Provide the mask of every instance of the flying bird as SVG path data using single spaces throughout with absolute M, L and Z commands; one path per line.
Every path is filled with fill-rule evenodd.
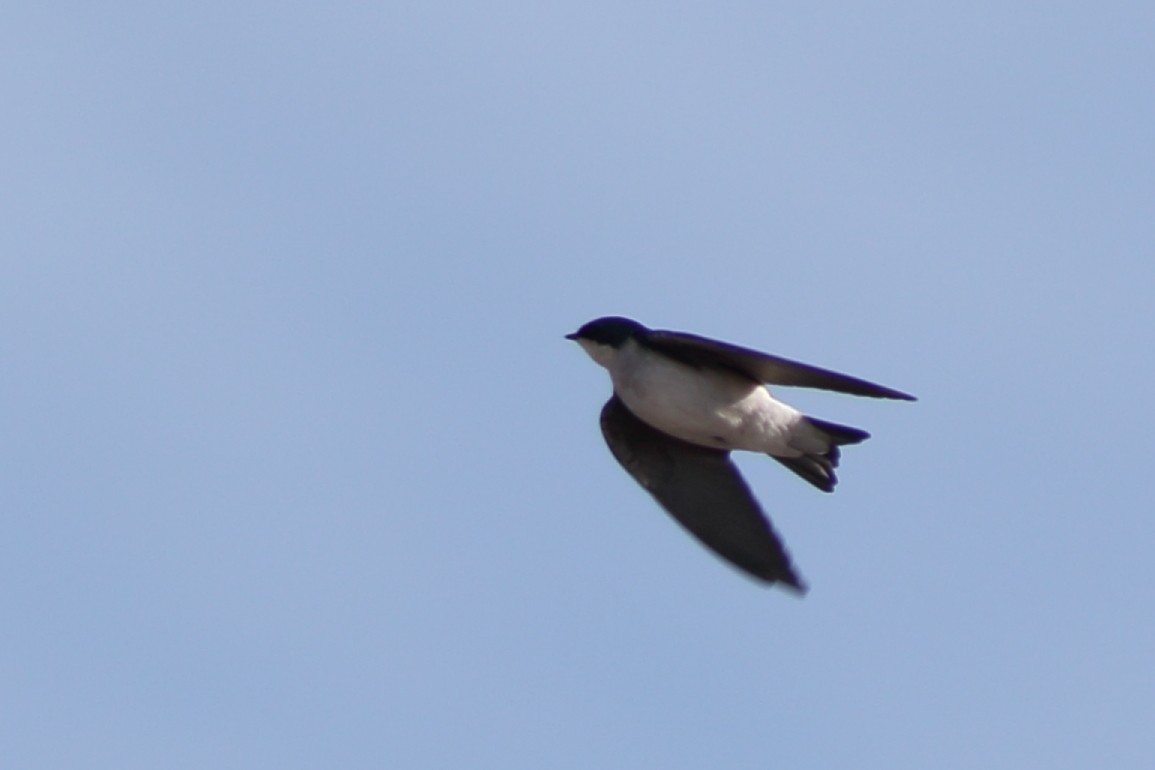
M 767 454 L 822 491 L 833 492 L 841 446 L 859 443 L 870 437 L 866 431 L 810 417 L 776 399 L 764 385 L 803 386 L 868 397 L 915 401 L 913 396 L 854 377 L 693 334 L 651 329 L 625 317 L 602 317 L 587 323 L 566 338 L 577 342 L 594 361 L 608 370 L 614 392 L 600 413 L 601 430 L 613 456 L 634 479 L 695 538 L 748 575 L 769 584 L 780 583 L 800 594 L 807 591 L 778 535 L 729 456 L 734 449 Z

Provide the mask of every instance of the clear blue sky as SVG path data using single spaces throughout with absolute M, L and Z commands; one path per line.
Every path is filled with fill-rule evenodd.
M 6 768 L 935 768 L 1149 768 L 1155 755 L 1154 370 L 1155 290 L 1155 7 L 1149 2 L 801 3 L 17 3 L 0 25 L 0 453 L 0 740 Z M 563 334 L 605 313 L 733 340 L 917 393 L 916 405 L 794 391 L 787 398 L 817 416 L 870 429 L 874 439 L 845 453 L 839 493 L 826 497 L 763 457 L 740 462 L 813 588 L 804 600 L 748 581 L 688 539 L 611 460 L 596 426 L 609 381 Z

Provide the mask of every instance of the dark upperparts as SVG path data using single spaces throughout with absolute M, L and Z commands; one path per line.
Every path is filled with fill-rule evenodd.
M 632 319 L 616 316 L 597 318 L 585 324 L 572 334 L 566 335 L 566 339 L 577 340 L 587 340 L 615 348 L 619 348 L 627 341 L 649 331 L 646 327 Z

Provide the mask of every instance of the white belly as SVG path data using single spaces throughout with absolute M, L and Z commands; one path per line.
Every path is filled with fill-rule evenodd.
M 774 399 L 765 388 L 743 377 L 716 370 L 696 369 L 628 344 L 620 352 L 611 370 L 616 393 L 635 415 L 661 431 L 690 442 L 710 447 L 754 451 L 785 456 L 796 456 L 800 453 L 789 445 L 791 434 L 801 421 L 802 415 L 796 410 Z

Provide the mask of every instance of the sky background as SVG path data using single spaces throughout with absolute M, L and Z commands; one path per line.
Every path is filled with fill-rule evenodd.
M 0 467 L 0 750 L 5 768 L 1015 768 L 1150 768 L 1155 751 L 1155 514 L 1151 499 L 1155 371 L 1155 6 L 1148 2 L 639 3 L 635 2 L 16 3 L 0 24 Z M 739 461 L 812 587 L 804 599 L 751 582 L 690 540 L 613 462 L 596 424 L 610 381 L 564 334 L 605 313 L 725 339 L 864 377 L 920 396 L 914 405 L 795 390 L 780 394 L 815 416 L 869 429 L 875 438 L 845 452 L 838 494 L 824 496 L 764 457 Z

